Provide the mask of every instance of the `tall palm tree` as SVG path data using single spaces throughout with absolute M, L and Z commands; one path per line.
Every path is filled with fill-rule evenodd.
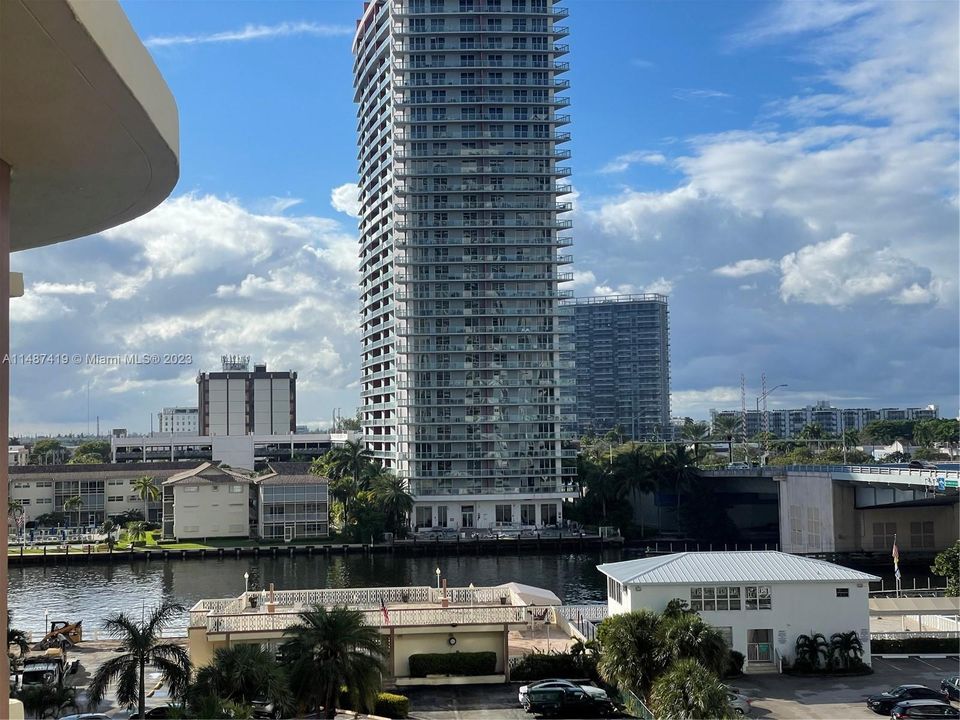
M 393 533 L 402 533 L 406 525 L 405 519 L 413 512 L 414 502 L 414 497 L 408 492 L 406 482 L 389 472 L 384 472 L 376 480 L 373 487 L 374 497 L 377 504 L 387 519 L 387 526 Z
M 342 445 L 334 448 L 327 453 L 331 473 L 337 478 L 347 475 L 352 477 L 356 485 L 363 489 L 370 489 L 363 486 L 365 475 L 364 469 L 372 462 L 372 455 L 362 442 L 358 441 L 347 441 Z
M 654 680 L 663 671 L 663 654 L 660 647 L 658 629 L 662 619 L 658 614 L 645 609 L 608 617 L 600 625 L 596 636 L 601 646 L 601 655 L 598 664 L 598 671 L 604 680 L 621 688 L 645 696 L 649 692 Z
M 149 520 L 148 502 L 155 502 L 160 499 L 161 492 L 154 478 L 149 476 L 141 476 L 134 480 L 132 486 L 136 495 L 144 502 L 144 520 Z
M 116 538 L 114 536 L 116 529 L 116 524 L 111 519 L 106 519 L 101 525 L 99 530 L 101 534 L 106 535 L 106 540 L 108 547 L 112 550 L 116 542 Z
M 103 626 L 110 636 L 120 641 L 120 655 L 111 658 L 98 668 L 88 687 L 89 703 L 91 707 L 97 706 L 103 698 L 110 683 L 117 681 L 116 696 L 118 704 L 123 705 L 136 703 L 141 718 L 145 711 L 145 679 L 147 667 L 151 666 L 159 671 L 171 697 L 180 699 L 185 693 L 190 679 L 191 663 L 188 653 L 180 645 L 162 642 L 161 632 L 185 610 L 181 604 L 163 603 L 154 609 L 145 621 L 135 621 L 125 614 L 120 613 L 106 620 Z
M 203 704 L 203 698 L 214 697 L 249 706 L 254 700 L 265 698 L 274 704 L 275 708 L 284 713 L 293 709 L 286 677 L 281 667 L 277 664 L 274 653 L 254 643 L 243 643 L 225 648 L 219 648 L 215 651 L 212 663 L 201 668 L 196 674 L 196 678 L 190 689 L 191 697 L 196 699 L 194 704 Z
M 68 515 L 73 512 L 77 512 L 77 523 L 79 526 L 79 514 L 84 503 L 82 498 L 78 495 L 65 499 L 63 503 L 63 512 Z
M 718 677 L 691 658 L 685 658 L 674 663 L 666 673 L 655 682 L 650 695 L 650 708 L 656 718 L 687 719 L 701 719 L 730 718 L 734 715 L 728 701 L 727 690 L 721 683 Z
M 729 648 L 719 631 L 705 622 L 698 614 L 680 613 L 664 619 L 659 628 L 661 642 L 665 656 L 665 664 L 670 665 L 682 659 L 693 659 L 708 670 L 718 675 L 722 674 L 728 663 Z
M 346 686 L 350 691 L 355 707 L 373 710 L 380 686 L 386 653 L 376 628 L 365 624 L 363 614 L 345 607 L 336 607 L 329 610 L 318 605 L 298 615 L 300 622 L 287 628 L 283 634 L 289 638 L 281 647 L 281 655 L 290 679 L 290 687 L 294 697 L 298 698 L 303 710 L 311 706 L 323 706 L 325 718 L 334 718 L 341 687 Z

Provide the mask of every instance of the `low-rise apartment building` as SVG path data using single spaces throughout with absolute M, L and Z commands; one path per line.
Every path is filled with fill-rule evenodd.
M 881 578 L 823 561 L 772 551 L 742 552 L 686 552 L 599 565 L 598 570 L 608 577 L 608 603 L 610 615 L 646 609 L 662 613 L 672 599 L 682 600 L 720 631 L 732 649 L 742 653 L 746 659 L 745 667 L 753 671 L 776 667 L 779 660 L 793 661 L 796 638 L 802 634 L 822 633 L 828 638 L 834 633 L 857 632 L 864 649 L 863 662 L 870 665 L 869 583 Z
M 65 524 L 71 527 L 99 525 L 108 517 L 121 515 L 131 511 L 144 512 L 144 500 L 137 495 L 133 485 L 139 477 L 152 477 L 158 488 L 164 480 L 196 464 L 195 463 L 132 463 L 120 465 L 115 464 L 19 466 L 9 468 L 9 500 L 23 508 L 23 523 L 32 523 L 41 515 L 58 512 L 64 513 Z M 147 520 L 160 521 L 161 504 L 147 500 Z M 75 497 L 81 498 L 79 506 L 69 503 L 70 511 L 64 511 L 64 503 Z
M 255 538 L 288 541 L 327 537 L 329 532 L 328 478 L 310 474 L 310 463 L 273 463 L 261 474 L 247 473 L 206 462 L 172 476 L 163 483 L 163 539 L 190 540 L 217 538 Z

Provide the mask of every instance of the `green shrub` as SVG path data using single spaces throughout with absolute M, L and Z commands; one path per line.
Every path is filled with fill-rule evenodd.
M 583 655 L 574 655 L 568 652 L 561 653 L 553 652 L 547 653 L 535 651 L 513 660 L 510 667 L 510 676 L 512 680 L 536 680 L 559 677 L 570 678 L 592 678 L 595 673 L 595 662 L 589 663 Z M 588 663 L 591 667 L 585 667 Z
M 375 708 L 374 714 L 391 718 L 406 718 L 409 713 L 409 700 L 406 696 L 392 693 L 381 692 L 378 696 Z
M 876 654 L 907 654 L 940 653 L 957 654 L 959 644 L 957 638 L 934 638 L 917 637 L 913 638 L 891 639 L 877 639 L 871 641 L 871 653 Z
M 393 693 L 379 692 L 373 714 L 393 718 L 406 718 L 409 713 L 409 699 L 405 696 Z M 338 708 L 342 710 L 355 710 L 349 691 L 346 687 L 342 685 L 338 702 Z
M 496 670 L 496 652 L 479 652 L 429 653 L 411 655 L 409 659 L 410 673 L 411 677 L 425 677 L 429 675 L 471 676 L 482 675 L 493 675 Z
M 724 677 L 737 677 L 743 674 L 743 668 L 745 657 L 743 654 L 735 650 L 730 650 L 729 653 L 727 665 L 724 675 Z

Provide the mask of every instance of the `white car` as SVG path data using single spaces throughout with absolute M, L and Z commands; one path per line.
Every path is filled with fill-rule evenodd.
M 731 707 L 738 716 L 742 716 L 749 715 L 751 708 L 751 701 L 746 696 L 733 692 L 728 692 L 728 700 Z
M 579 685 L 571 681 L 563 679 L 548 679 L 530 683 L 519 688 L 518 699 L 520 705 L 527 709 L 528 705 L 527 698 L 528 691 L 532 688 L 544 689 L 561 688 L 579 689 L 584 691 L 588 695 L 594 698 L 609 699 L 605 690 L 591 685 Z

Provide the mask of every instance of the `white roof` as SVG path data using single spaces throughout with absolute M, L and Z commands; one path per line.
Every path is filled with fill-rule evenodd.
M 880 581 L 879 577 L 820 560 L 774 551 L 732 551 L 728 552 L 686 552 L 599 565 L 598 570 L 622 583 L 650 585 L 654 584 L 667 585 L 753 582 L 776 583 L 807 582 L 861 582 Z
M 558 596 L 549 590 L 519 583 L 514 582 L 510 582 L 496 586 L 499 588 L 508 588 L 514 591 L 525 604 L 530 605 L 561 605 L 562 602 Z

